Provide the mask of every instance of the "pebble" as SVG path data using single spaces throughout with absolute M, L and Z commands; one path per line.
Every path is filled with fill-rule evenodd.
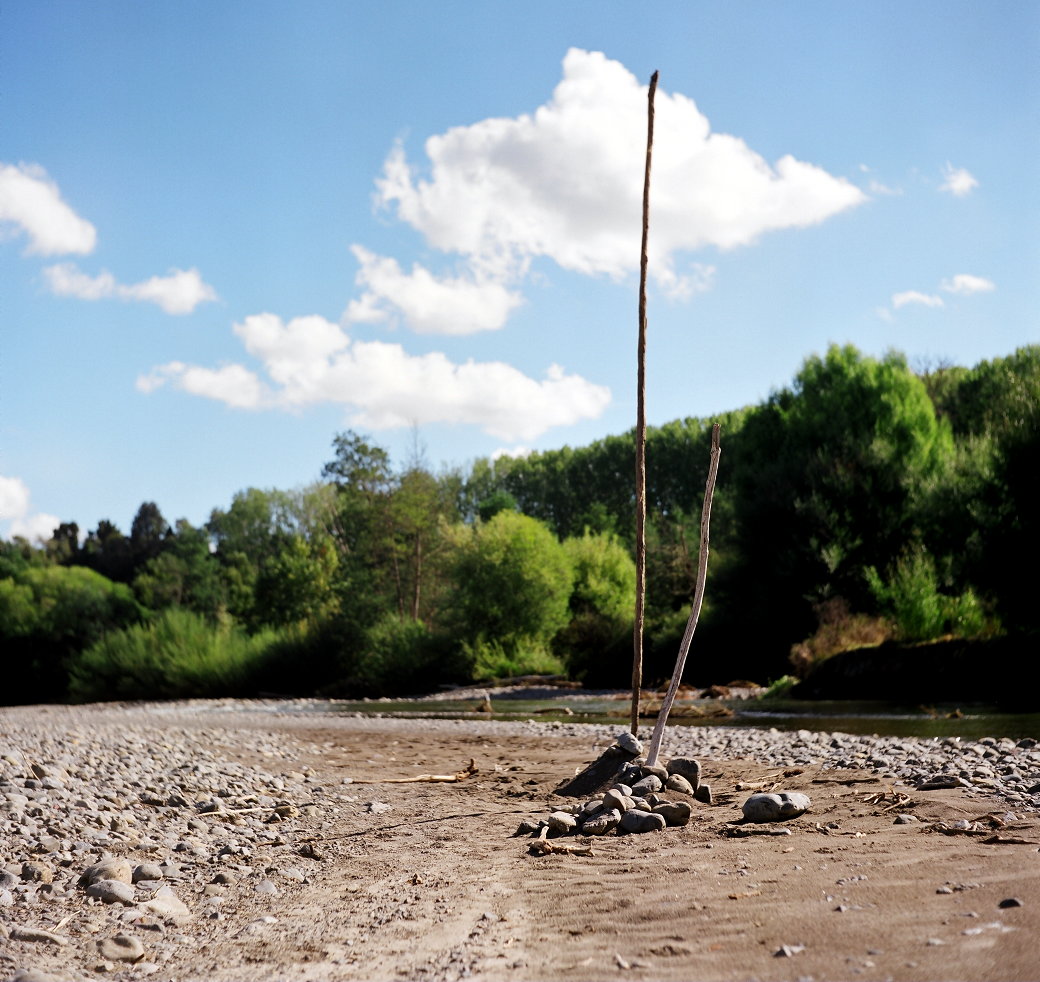
M 618 809 L 602 810 L 600 813 L 585 821 L 581 827 L 581 834 L 591 836 L 599 836 L 606 835 L 617 827 L 621 820 L 622 814 Z
M 677 756 L 670 759 L 667 765 L 667 771 L 669 775 L 678 775 L 686 779 L 695 791 L 699 783 L 701 770 L 700 763 L 695 759 L 681 756 Z
M 144 946 L 140 940 L 133 936 L 120 934 L 113 937 L 100 940 L 97 944 L 100 954 L 104 959 L 115 962 L 138 962 L 144 957 L 145 951 Z
M 673 803 L 663 802 L 653 806 L 653 813 L 661 815 L 665 819 L 667 826 L 684 826 L 688 824 L 692 815 L 692 808 L 689 803 L 683 802 Z
M 665 784 L 665 789 L 676 792 L 692 796 L 696 793 L 696 789 L 687 778 L 679 774 L 670 774 Z
M 627 753 L 637 756 L 643 754 L 643 746 L 640 740 L 630 732 L 626 731 L 618 735 L 616 741 L 617 745 Z
M 100 879 L 90 884 L 87 888 L 87 896 L 98 899 L 107 904 L 121 903 L 125 905 L 131 905 L 135 903 L 137 894 L 133 886 L 123 881 L 111 879 Z
M 573 815 L 563 811 L 555 811 L 548 816 L 548 824 L 550 831 L 563 834 L 566 834 L 574 830 L 577 826 L 577 820 Z
M 665 816 L 633 808 L 622 815 L 618 826 L 619 830 L 632 833 L 643 833 L 663 829 L 667 825 Z
M 808 796 L 799 792 L 756 793 L 745 801 L 742 807 L 742 812 L 746 821 L 758 823 L 784 821 L 798 817 L 810 809 L 811 803 Z

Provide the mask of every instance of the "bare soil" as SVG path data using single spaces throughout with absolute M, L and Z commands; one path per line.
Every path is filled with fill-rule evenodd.
M 690 825 L 648 834 L 575 841 L 592 844 L 592 855 L 530 855 L 528 838 L 511 838 L 522 818 L 545 816 L 555 801 L 553 789 L 593 757 L 590 741 L 577 737 L 469 735 L 356 719 L 308 722 L 265 719 L 262 725 L 302 748 L 300 760 L 331 785 L 351 776 L 360 800 L 355 808 L 296 822 L 286 845 L 308 871 L 308 882 L 284 885 L 278 898 L 236 897 L 216 923 L 201 914 L 179 929 L 196 940 L 152 978 L 229 980 L 418 979 L 705 979 L 1019 980 L 1040 978 L 1040 818 L 1033 812 L 1009 818 L 1006 807 L 952 790 L 918 792 L 890 786 L 861 772 L 769 768 L 750 760 L 702 760 L 703 776 L 716 793 L 714 805 L 696 804 Z M 742 825 L 740 806 L 750 792 L 775 786 L 810 795 L 813 811 L 785 825 L 789 835 L 742 834 L 767 827 Z M 478 772 L 460 783 L 382 783 L 386 778 L 459 772 L 473 758 Z M 945 834 L 932 826 L 964 819 L 982 823 L 985 834 Z M 362 803 L 377 800 L 391 808 L 371 815 Z M 918 822 L 894 825 L 896 813 L 914 814 Z M 133 965 L 116 977 L 136 978 Z M 1000 907 L 1011 897 L 1022 906 Z

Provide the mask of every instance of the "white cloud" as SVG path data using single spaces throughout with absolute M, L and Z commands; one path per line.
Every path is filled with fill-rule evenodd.
M 494 118 L 454 128 L 425 141 L 431 176 L 420 176 L 399 145 L 389 154 L 377 186 L 377 201 L 420 231 L 434 248 L 465 255 L 476 269 L 501 277 L 522 273 L 534 257 L 547 256 L 563 268 L 587 274 L 623 275 L 637 268 L 646 126 L 646 88 L 623 65 L 600 54 L 571 48 L 563 61 L 563 78 L 546 104 L 517 118 Z M 651 273 L 674 291 L 676 254 L 710 245 L 725 249 L 750 244 L 767 231 L 813 225 L 866 200 L 864 193 L 846 180 L 786 154 L 772 166 L 737 137 L 711 131 L 709 122 L 689 97 L 657 91 L 651 226 Z M 678 293 L 696 292 L 696 275 Z
M 978 180 L 967 170 L 963 168 L 954 168 L 951 163 L 947 162 L 942 171 L 944 179 L 938 190 L 949 193 L 957 197 L 963 197 L 979 186 Z
M 944 279 L 939 288 L 946 292 L 962 295 L 969 295 L 981 292 L 989 292 L 995 289 L 994 282 L 986 278 L 968 274 L 958 274 L 950 278 Z
M 92 252 L 96 244 L 96 230 L 92 224 L 78 216 L 72 208 L 62 200 L 60 190 L 43 169 L 35 165 L 23 164 L 18 165 L 0 164 L 0 223 L 15 225 L 15 234 L 22 232 L 30 238 L 26 253 L 43 255 L 84 254 Z
M 484 276 L 467 276 L 452 278 L 437 278 L 420 264 L 414 264 L 411 273 L 404 273 L 395 259 L 378 256 L 355 244 L 351 250 L 361 266 L 355 282 L 366 289 L 361 298 L 351 301 L 345 313 L 347 321 L 364 322 L 385 321 L 399 314 L 416 333 L 461 335 L 502 328 L 512 310 L 521 303 L 520 295 L 508 289 L 503 283 Z
M 914 290 L 908 290 L 893 295 L 891 299 L 893 308 L 897 309 L 910 304 L 914 304 L 923 305 L 929 307 L 943 307 L 944 303 L 943 299 L 937 295 L 931 294 L 927 294 Z
M 200 303 L 218 300 L 217 291 L 203 281 L 198 269 L 183 270 L 171 269 L 165 277 L 154 276 L 138 284 L 126 285 L 118 283 L 110 272 L 104 271 L 93 277 L 84 273 L 73 263 L 62 263 L 47 267 L 43 271 L 51 291 L 60 296 L 71 296 L 86 300 L 116 298 L 126 301 L 152 302 L 171 315 L 190 314 Z
M 525 458 L 529 456 L 533 453 L 533 449 L 522 445 L 507 448 L 506 447 L 498 448 L 491 453 L 490 458 L 493 462 L 503 457 L 516 458 Z
M 434 423 L 472 424 L 505 441 L 532 440 L 550 428 L 600 416 L 610 401 L 610 391 L 551 364 L 542 380 L 533 379 L 501 361 L 453 363 L 442 353 L 409 356 L 398 343 L 352 341 L 342 327 L 317 316 L 295 318 L 286 323 L 272 313 L 251 316 L 233 328 L 249 352 L 261 361 L 270 384 L 242 365 L 229 365 L 213 370 L 173 361 L 138 379 L 138 388 L 145 393 L 167 384 L 184 391 L 213 398 L 239 408 L 300 408 L 320 402 L 345 405 L 351 424 L 378 430 Z
M 31 512 L 29 487 L 19 478 L 0 475 L 0 522 L 8 522 L 7 538 L 13 538 L 17 536 L 23 537 L 31 542 L 36 540 L 45 541 L 51 538 L 53 531 L 60 525 L 60 520 L 55 516 L 39 512 L 35 513 Z

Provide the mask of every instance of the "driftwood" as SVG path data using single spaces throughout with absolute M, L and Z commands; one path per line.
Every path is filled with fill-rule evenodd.
M 426 774 L 405 778 L 365 779 L 353 779 L 351 784 L 398 784 L 421 783 L 458 783 L 478 773 L 478 769 L 475 764 L 475 759 L 471 758 L 469 765 L 463 770 L 449 775 Z
M 703 601 L 709 550 L 709 529 L 711 508 L 720 455 L 720 426 L 717 422 L 712 428 L 710 462 L 702 509 L 700 545 L 696 586 L 690 615 L 680 647 L 670 686 L 662 704 L 652 735 L 647 760 L 649 766 L 656 765 L 659 754 L 669 711 L 676 697 L 693 635 L 696 628 Z
M 646 444 L 645 367 L 647 322 L 646 313 L 646 282 L 648 259 L 649 199 L 654 119 L 654 104 L 658 75 L 656 70 L 651 77 L 648 92 L 648 117 L 642 212 L 642 237 L 641 241 L 637 360 L 637 419 L 635 440 L 636 448 L 636 591 L 633 642 L 632 698 L 630 726 L 633 735 L 638 734 L 639 698 L 642 681 L 643 637 L 645 615 L 646 565 L 645 525 L 646 519 L 646 476 L 645 453 Z
M 530 843 L 529 850 L 532 855 L 567 854 L 585 856 L 593 856 L 594 854 L 591 847 L 578 845 L 574 843 L 549 841 L 546 837 L 548 828 L 544 826 L 538 837 Z

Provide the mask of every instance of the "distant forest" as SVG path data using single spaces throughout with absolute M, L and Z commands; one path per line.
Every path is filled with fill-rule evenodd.
M 76 522 L 62 523 L 42 546 L 19 539 L 0 543 L 1 702 L 276 694 L 381 695 L 434 689 L 441 684 L 535 673 L 565 673 L 592 686 L 627 685 L 631 661 L 634 594 L 634 433 L 611 436 L 587 446 L 477 462 L 435 474 L 419 456 L 395 469 L 383 447 L 349 430 L 335 436 L 320 484 L 297 490 L 244 489 L 200 527 L 166 520 L 155 502 L 142 504 L 127 534 L 105 519 L 83 538 Z M 915 373 L 898 352 L 874 359 L 846 345 L 807 359 L 791 384 L 761 403 L 709 419 L 685 418 L 648 431 L 647 682 L 662 681 L 671 669 L 693 593 L 711 423 L 722 423 L 722 457 L 712 519 L 711 556 L 705 605 L 687 668 L 687 681 L 700 685 L 801 675 L 836 652 L 885 642 L 1035 634 L 1040 626 L 1035 569 L 1040 543 L 1040 345 L 969 368 L 940 365 Z

